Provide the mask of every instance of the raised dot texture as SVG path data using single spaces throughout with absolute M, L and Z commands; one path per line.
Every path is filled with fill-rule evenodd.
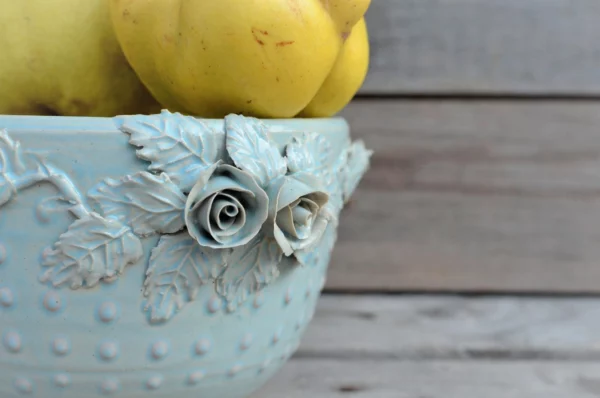
M 70 376 L 66 374 L 56 374 L 54 378 L 54 384 L 59 387 L 64 388 L 70 385 L 71 379 L 70 381 Z
M 70 344 L 68 340 L 66 338 L 62 337 L 57 337 L 59 338 L 55 338 L 52 344 L 52 349 L 55 354 L 60 356 L 64 356 L 68 354 L 70 351 Z
M 108 395 L 114 394 L 114 393 L 118 392 L 120 388 L 120 384 L 118 380 L 116 379 L 107 379 L 102 382 L 100 386 L 100 390 L 103 394 Z
M 1 288 L 0 289 L 0 305 L 7 308 L 12 306 L 14 301 L 14 297 L 13 293 L 9 288 L 5 287 Z
M 317 308 L 313 307 L 308 310 L 308 312 L 307 317 L 308 321 L 312 320 L 313 316 L 314 318 L 315 310 Z
M 291 303 L 293 297 L 292 293 L 291 288 L 288 288 L 284 296 L 284 300 L 286 304 L 290 304 L 290 301 Z
M 319 289 L 321 292 L 324 288 L 326 283 L 326 279 L 324 275 L 322 275 L 320 281 L 319 285 Z
M 159 360 L 163 358 L 167 355 L 169 350 L 169 346 L 168 342 L 162 340 L 154 343 L 151 347 L 151 354 L 154 359 Z
M 270 365 L 271 363 L 271 359 L 266 359 L 261 365 L 259 369 L 259 373 L 261 373 L 265 371 Z
M 258 293 L 255 297 L 253 304 L 254 308 L 258 309 L 259 308 L 263 305 L 264 301 L 264 298 L 262 294 L 260 293 Z
M 273 344 L 277 344 L 280 341 L 281 337 L 281 331 L 279 330 L 275 332 L 272 338 L 272 342 Z
M 210 341 L 205 338 L 201 338 L 203 339 L 198 340 L 195 346 L 195 351 L 197 355 L 205 355 L 210 351 L 211 345 Z
M 40 223 L 45 224 L 49 222 L 50 221 L 49 212 L 46 208 L 45 210 L 44 202 L 40 202 L 40 203 L 36 208 L 35 213 L 36 217 Z
M 116 318 L 117 314 L 117 307 L 115 303 L 111 302 L 102 303 L 98 309 L 98 317 L 102 322 L 107 323 L 112 322 Z
M 221 308 L 222 304 L 222 302 L 220 298 L 216 296 L 214 296 L 208 301 L 207 308 L 210 313 L 216 313 Z
M 21 337 L 18 333 L 14 331 L 10 331 L 5 334 L 3 339 L 3 343 L 6 349 L 11 352 L 16 353 L 20 351 L 22 347 L 22 341 Z
M 147 388 L 151 390 L 154 390 L 159 389 L 163 382 L 163 377 L 160 375 L 156 375 L 149 378 L 146 383 Z
M 0 242 L 0 265 L 4 263 L 6 261 L 7 255 L 7 250 L 5 246 Z
M 288 344 L 289 345 L 286 345 L 284 349 L 282 354 L 281 359 L 285 361 L 290 356 L 292 351 L 292 347 Z
M 230 377 L 234 377 L 236 375 L 242 370 L 242 366 L 239 364 L 235 364 L 228 372 L 228 376 Z
M 308 286 L 306 286 L 306 291 L 304 293 L 304 297 L 309 298 L 312 293 L 312 281 L 309 281 L 308 284 Z
M 249 349 L 252 343 L 253 339 L 252 335 L 250 334 L 246 334 L 242 339 L 240 343 L 240 348 L 241 350 L 245 350 Z
M 304 322 L 303 316 L 301 315 L 296 322 L 295 327 L 296 331 L 300 330 Z
M 205 378 L 206 375 L 204 371 L 200 370 L 198 370 L 191 373 L 188 378 L 188 383 L 192 385 L 194 385 L 198 384 L 201 380 Z
M 115 359 L 118 355 L 119 350 L 118 347 L 117 343 L 113 342 L 105 342 L 99 345 L 98 352 L 102 360 L 109 361 Z
M 56 292 L 52 291 L 50 291 L 45 294 L 43 302 L 44 306 L 48 311 L 52 312 L 56 312 L 60 310 L 62 305 L 60 296 Z
M 15 379 L 14 385 L 16 390 L 20 393 L 23 394 L 31 394 L 33 391 L 33 383 L 29 379 L 22 377 L 18 377 L 20 378 Z

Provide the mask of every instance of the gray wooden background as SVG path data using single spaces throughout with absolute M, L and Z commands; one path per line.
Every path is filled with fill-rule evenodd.
M 600 292 L 600 99 L 600 52 L 600 0 L 374 0 L 367 15 L 372 50 L 369 76 L 357 99 L 341 114 L 350 121 L 353 137 L 363 139 L 375 152 L 371 169 L 342 219 L 340 233 L 327 287 L 331 291 L 402 291 L 406 290 Z
M 371 71 L 361 93 L 374 95 L 421 94 L 545 95 L 599 96 L 600 91 L 600 49 L 597 44 L 600 33 L 600 2 L 593 0 L 373 0 L 367 16 L 372 53 Z
M 587 398 L 600 397 L 600 248 L 600 0 L 373 0 L 367 19 L 372 50 L 369 76 L 357 99 L 341 114 L 349 120 L 354 138 L 361 138 L 375 151 L 371 168 L 344 213 L 324 295 L 298 353 L 255 398 Z

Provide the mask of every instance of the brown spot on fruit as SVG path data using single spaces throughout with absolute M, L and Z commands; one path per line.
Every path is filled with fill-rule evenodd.
M 288 0 L 287 4 L 292 13 L 299 19 L 303 19 L 303 17 L 300 5 L 299 6 L 298 0 Z
M 130 15 L 130 11 L 128 9 L 124 9 L 122 13 L 123 18 L 128 18 Z
M 294 41 L 279 41 L 281 42 L 277 42 L 276 45 L 277 47 L 281 47 L 293 44 L 296 42 Z
M 351 32 L 342 32 L 341 35 L 343 41 L 346 41 L 350 35 Z
M 268 35 L 268 32 L 263 30 L 262 30 L 252 27 L 251 30 L 253 36 L 255 41 L 262 46 L 266 45 L 265 44 L 265 42 L 259 38 L 258 34 L 267 35 Z
M 247 100 L 246 102 L 247 104 L 251 104 L 252 102 L 251 98 L 250 100 Z

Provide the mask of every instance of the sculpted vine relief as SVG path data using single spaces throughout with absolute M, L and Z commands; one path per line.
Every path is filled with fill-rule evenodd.
M 318 249 L 329 250 L 333 247 L 338 214 L 368 166 L 370 153 L 361 142 L 352 143 L 334 162 L 329 141 L 320 134 L 307 132 L 289 142 L 282 154 L 271 139 L 266 125 L 259 120 L 232 114 L 225 118 L 223 130 L 214 129 L 198 119 L 164 111 L 160 114 L 125 116 L 114 118 L 120 130 L 126 133 L 139 158 L 149 162 L 148 170 L 99 182 L 83 196 L 66 173 L 48 164 L 42 156 L 26 151 L 4 130 L 0 130 L 0 207 L 17 197 L 18 192 L 43 182 L 55 185 L 58 195 L 42 202 L 42 207 L 51 202 L 61 202 L 76 219 L 54 244 L 43 252 L 42 263 L 46 270 L 41 277 L 42 282 L 73 289 L 90 288 L 101 282 L 115 281 L 130 265 L 138 264 L 143 256 L 142 239 L 155 235 L 160 237 L 150 257 L 143 288 L 146 309 L 151 322 L 167 321 L 193 299 L 201 288 L 212 289 L 232 308 L 242 303 L 252 294 L 260 291 L 277 278 L 282 258 L 289 257 L 296 265 L 309 264 Z

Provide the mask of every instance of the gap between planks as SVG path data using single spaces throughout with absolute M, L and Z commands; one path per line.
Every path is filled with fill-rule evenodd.
M 600 363 L 574 363 L 520 362 L 507 363 L 481 362 L 397 361 L 392 363 L 375 361 L 296 360 L 292 360 L 251 398 L 462 398 L 594 398 L 600 397 Z
M 379 398 L 521 398 L 587 398 L 600 397 L 600 298 L 499 297 L 423 296 L 362 296 L 324 295 L 320 300 L 316 314 L 309 327 L 298 352 L 268 384 L 252 397 L 325 398 L 340 397 Z
M 362 296 L 324 295 L 320 300 L 317 312 L 296 355 L 300 358 L 386 359 L 414 360 L 418 359 L 439 360 L 467 359 L 486 360 L 538 360 L 543 359 L 563 361 L 600 360 L 600 298 L 592 297 L 573 298 L 523 297 L 466 297 L 446 295 L 440 296 L 386 296 L 368 295 Z

